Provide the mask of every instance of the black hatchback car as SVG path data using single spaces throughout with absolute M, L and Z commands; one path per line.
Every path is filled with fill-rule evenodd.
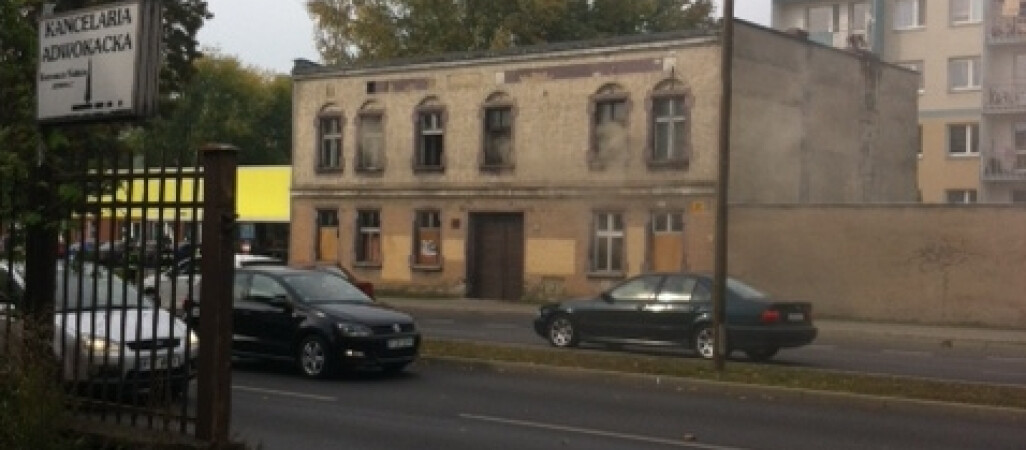
M 417 358 L 421 337 L 411 316 L 379 304 L 341 276 L 327 271 L 282 267 L 236 268 L 233 289 L 233 317 L 234 325 L 232 351 L 236 356 L 294 360 L 304 375 L 311 377 L 326 377 L 340 369 L 379 369 L 388 372 L 399 372 Z
M 548 304 L 541 307 L 534 323 L 535 331 L 556 347 L 572 347 L 583 341 L 622 344 L 686 345 L 703 358 L 713 358 L 715 345 L 712 324 L 712 277 L 702 274 L 667 273 L 641 275 L 627 280 L 593 298 Z M 779 302 L 771 300 L 763 293 L 735 279 L 727 278 L 726 310 L 727 354 L 734 350 L 744 351 L 750 359 L 759 361 L 771 358 L 782 348 L 802 346 L 813 341 L 818 333 L 811 320 L 811 304 L 804 302 Z

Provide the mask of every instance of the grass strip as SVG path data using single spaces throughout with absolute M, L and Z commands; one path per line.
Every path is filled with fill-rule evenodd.
M 578 349 L 571 350 L 493 343 L 482 343 L 456 340 L 424 339 L 420 354 L 430 357 L 450 357 L 542 365 L 688 378 L 704 380 L 878 396 L 907 399 L 1026 409 L 1026 387 L 962 382 L 909 377 L 844 372 L 729 361 L 722 373 L 716 371 L 710 361 L 689 358 L 643 355 L 628 353 L 593 351 Z

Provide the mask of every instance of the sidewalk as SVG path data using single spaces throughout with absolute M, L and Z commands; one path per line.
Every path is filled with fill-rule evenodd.
M 894 338 L 930 341 L 946 347 L 997 347 L 1020 350 L 1026 355 L 1026 330 L 1001 329 L 888 323 L 831 319 L 816 319 L 815 324 L 820 332 L 820 337 L 859 337 L 869 339 L 879 339 Z M 535 304 L 504 301 L 457 298 L 435 299 L 383 298 L 380 301 L 405 310 L 448 310 L 523 314 L 533 316 L 536 312 L 539 305 Z

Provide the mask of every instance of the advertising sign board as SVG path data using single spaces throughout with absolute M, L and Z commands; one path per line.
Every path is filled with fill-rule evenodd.
M 64 12 L 41 18 L 39 25 L 40 50 L 37 83 L 37 121 L 44 123 L 109 120 L 141 118 L 152 114 L 156 107 L 161 28 L 159 3 L 149 0 L 135 0 Z

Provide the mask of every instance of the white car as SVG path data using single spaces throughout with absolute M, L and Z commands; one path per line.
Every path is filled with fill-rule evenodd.
M 174 396 L 184 393 L 193 375 L 199 348 L 199 338 L 179 319 L 157 307 L 131 285 L 105 268 L 88 263 L 72 263 L 67 267 L 62 263 L 58 265 L 54 320 L 55 330 L 52 347 L 61 366 L 63 379 L 69 382 L 101 384 L 127 384 L 133 389 L 148 390 L 157 384 L 169 387 Z M 15 332 L 0 337 L 18 335 L 22 327 L 15 308 L 24 292 L 24 267 L 0 262 L 0 324 L 14 328 Z
M 168 310 L 172 310 L 178 315 L 184 315 L 187 307 L 186 300 L 190 300 L 194 304 L 198 303 L 199 293 L 199 283 L 201 279 L 201 258 L 197 256 L 192 258 L 186 258 L 160 273 L 147 276 L 142 283 L 143 293 L 150 295 L 155 295 L 160 305 Z M 268 256 L 248 254 L 234 254 L 234 267 L 237 268 L 261 265 L 285 265 L 284 261 Z

